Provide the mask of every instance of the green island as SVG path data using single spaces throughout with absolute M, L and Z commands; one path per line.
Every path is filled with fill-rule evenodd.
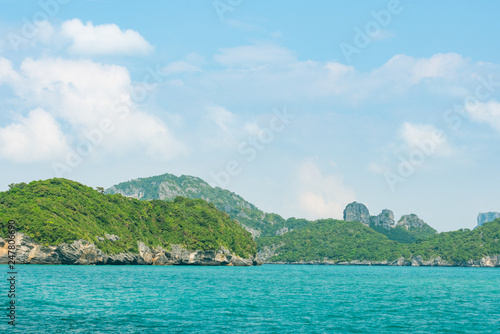
M 239 256 L 247 257 L 256 253 L 256 245 L 250 234 L 242 228 L 226 214 L 216 209 L 214 205 L 202 200 L 196 200 L 180 197 L 171 202 L 157 200 L 141 201 L 119 195 L 105 195 L 91 188 L 70 180 L 56 178 L 43 181 L 12 185 L 10 190 L 0 193 L 0 211 L 1 233 L 4 238 L 7 234 L 7 223 L 9 219 L 15 219 L 17 231 L 27 235 L 45 246 L 67 243 L 80 239 L 95 243 L 98 248 L 107 253 L 112 254 L 123 252 L 138 252 L 137 240 L 140 240 L 150 247 L 160 246 L 169 250 L 172 244 L 180 245 L 189 250 L 213 250 L 223 246 Z M 119 236 L 119 240 L 112 241 L 102 237 L 106 234 Z
M 179 253 L 178 247 L 190 251 L 225 251 L 241 258 L 257 258 L 263 263 L 418 265 L 500 266 L 500 218 L 471 230 L 465 229 L 439 233 L 413 214 L 403 216 L 396 225 L 391 210 L 384 210 L 379 216 L 370 216 L 365 206 L 356 202 L 349 204 L 348 220 L 322 219 L 315 221 L 293 218 L 285 219 L 275 213 L 265 213 L 239 196 L 227 190 L 212 187 L 198 177 L 163 175 L 121 183 L 106 190 L 101 188 L 97 190 L 73 181 L 57 178 L 10 185 L 10 190 L 0 193 L 0 237 L 7 238 L 7 220 L 15 219 L 18 233 L 24 234 L 42 247 L 55 247 L 81 240 L 94 244 L 96 248 L 106 254 L 142 253 L 156 248 Z
M 292 262 L 333 261 L 340 262 L 358 260 L 376 261 L 393 260 L 403 256 L 408 259 L 414 256 L 421 256 L 427 260 L 438 257 L 451 263 L 462 263 L 472 259 L 481 259 L 482 257 L 500 254 L 500 219 L 485 224 L 473 230 L 462 229 L 458 231 L 438 233 L 425 240 L 411 243 L 400 243 L 358 222 L 349 222 L 330 219 L 314 221 L 309 226 L 281 235 L 258 239 L 258 244 L 261 249 L 266 246 L 280 245 L 277 250 L 277 254 L 270 257 L 267 261 L 274 262 Z

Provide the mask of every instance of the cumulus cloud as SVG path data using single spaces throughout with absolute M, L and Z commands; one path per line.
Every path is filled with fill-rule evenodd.
M 2 158 L 16 162 L 23 162 L 45 161 L 61 157 L 68 149 L 66 139 L 57 121 L 47 112 L 40 108 L 30 111 L 27 117 L 23 117 L 17 122 L 0 129 L 0 155 Z
M 469 69 L 470 65 L 470 61 L 457 54 L 453 53 L 439 54 L 434 55 L 429 58 L 417 58 L 402 54 L 395 55 L 382 66 L 374 70 L 370 73 L 369 78 L 378 80 L 385 86 L 393 85 L 403 89 L 419 83 L 426 79 L 439 79 L 452 82 Z
M 299 204 L 301 208 L 305 213 L 307 217 L 311 219 L 324 218 L 334 218 L 341 219 L 344 207 L 349 203 L 353 201 L 355 197 L 353 190 L 344 184 L 342 175 L 336 174 L 323 174 L 314 160 L 310 160 L 303 163 L 299 171 L 299 178 L 301 185 L 301 189 L 298 194 L 299 198 Z
M 46 110 L 44 118 L 38 116 L 37 120 L 45 120 L 44 126 L 53 125 L 56 117 L 66 122 L 70 128 L 68 132 L 71 136 L 71 142 L 79 144 L 88 139 L 88 133 L 92 133 L 101 128 L 102 123 L 112 124 L 111 129 L 96 146 L 107 155 L 112 154 L 139 152 L 160 159 L 168 159 L 183 153 L 185 148 L 175 137 L 164 122 L 141 110 L 134 99 L 135 88 L 132 84 L 127 69 L 120 66 L 100 64 L 87 60 L 70 60 L 46 58 L 38 60 L 28 58 L 21 63 L 19 72 L 13 71 L 6 77 L 15 93 L 23 99 Z M 3 129 L 11 135 L 29 132 L 32 116 L 18 125 L 10 125 Z M 6 141 L 2 150 L 5 156 L 20 161 L 24 161 L 7 152 L 18 151 L 20 155 L 29 152 L 25 149 L 21 151 L 13 141 Z M 31 154 L 29 161 L 40 160 L 46 156 L 42 154 Z M 66 144 L 54 144 L 50 147 L 67 148 Z M 48 115 L 52 117 L 52 123 L 47 120 Z M 4 63 L 0 62 L 0 66 L 9 67 Z M 61 138 L 59 129 L 58 134 L 56 138 Z M 56 143 L 55 138 L 51 142 Z
M 89 21 L 84 25 L 81 20 L 76 19 L 65 21 L 62 25 L 62 35 L 68 38 L 72 41 L 69 51 L 78 54 L 100 55 L 119 54 L 127 55 L 140 54 L 147 54 L 153 51 L 153 47 L 136 31 L 129 29 L 123 31 L 115 24 L 94 25 Z
M 486 123 L 500 133 L 500 102 L 493 99 L 487 102 L 480 102 L 474 105 L 466 105 L 466 111 L 470 116 L 472 120 L 481 123 Z
M 19 81 L 19 76 L 12 66 L 12 62 L 7 59 L 0 57 L 0 84 L 5 83 L 9 83 L 7 84 L 14 83 L 18 81 Z
M 406 150 L 410 151 L 416 149 L 431 152 L 428 154 L 434 154 L 438 156 L 450 156 L 453 152 L 453 151 L 450 145 L 446 140 L 445 135 L 442 130 L 437 129 L 433 124 L 415 124 L 408 122 L 404 122 L 399 130 L 399 136 L 402 140 L 405 146 Z
M 117 103 L 121 101 L 130 102 L 131 82 L 130 77 L 127 69 L 121 66 L 100 64 L 87 60 L 44 59 L 36 60 L 28 58 L 22 62 L 20 67 L 23 78 L 16 87 L 17 91 L 23 98 L 31 100 L 72 123 L 88 127 L 94 125 L 103 117 L 110 113 Z

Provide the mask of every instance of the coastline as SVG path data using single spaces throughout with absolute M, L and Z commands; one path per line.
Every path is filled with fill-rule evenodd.
M 480 259 L 470 259 L 466 261 L 458 262 L 447 261 L 438 256 L 425 261 L 422 256 L 413 256 L 407 260 L 403 257 L 390 261 L 370 261 L 366 260 L 336 261 L 327 260 L 323 261 L 265 261 L 264 259 L 251 256 L 246 258 L 235 255 L 223 247 L 216 250 L 188 250 L 179 245 L 171 245 L 171 250 L 167 251 L 161 247 L 151 249 L 142 242 L 138 240 L 138 247 L 139 253 L 125 252 L 114 254 L 106 254 L 92 243 L 85 240 L 76 240 L 70 244 L 66 243 L 55 246 L 44 246 L 37 243 L 27 236 L 21 233 L 16 236 L 17 253 L 16 258 L 16 264 L 79 265 L 180 265 L 203 266 L 256 266 L 264 264 L 289 265 L 332 265 L 365 266 L 407 266 L 438 267 L 477 267 L 500 268 L 500 255 L 485 256 Z M 0 264 L 8 264 L 7 250 L 8 244 L 0 237 Z
M 416 256 L 406 260 L 403 256 L 393 261 L 370 261 L 366 260 L 338 261 L 303 261 L 289 262 L 285 261 L 267 262 L 263 264 L 289 265 L 327 265 L 362 266 L 401 266 L 424 267 L 475 267 L 496 268 L 500 268 L 500 255 L 494 255 L 488 256 L 476 260 L 472 259 L 462 262 L 453 262 L 444 260 L 439 257 L 433 258 L 425 262 L 421 256 Z
M 125 252 L 114 254 L 106 254 L 92 243 L 82 239 L 74 241 L 70 244 L 65 243 L 55 246 L 44 246 L 37 243 L 28 236 L 20 233 L 15 236 L 16 252 L 16 264 L 81 265 L 183 265 L 206 266 L 254 266 L 263 264 L 252 256 L 245 258 L 239 256 L 222 247 L 216 250 L 188 250 L 179 245 L 171 245 L 172 250 L 168 251 L 160 247 L 150 248 L 141 241 L 137 241 L 139 253 Z M 8 255 L 8 243 L 0 237 L 0 264 L 7 264 L 9 260 Z

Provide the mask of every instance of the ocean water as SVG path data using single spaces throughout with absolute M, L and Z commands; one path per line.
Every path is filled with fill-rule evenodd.
M 60 266 L 18 265 L 16 323 L 15 330 L 7 324 L 7 316 L 1 317 L 0 332 L 21 333 L 402 333 L 500 333 L 500 270 L 493 268 L 455 268 L 269 265 L 258 267 L 118 266 Z M 7 283 L 4 278 L 1 291 L 2 308 L 7 309 Z M 7 266 L 0 266 L 6 278 Z

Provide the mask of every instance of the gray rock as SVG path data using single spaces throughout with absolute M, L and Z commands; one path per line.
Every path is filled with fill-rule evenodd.
M 487 256 L 481 259 L 480 262 L 480 266 L 483 267 L 500 267 L 500 255 L 495 255 L 497 256 Z
M 253 264 L 253 259 L 245 259 L 238 256 L 233 256 L 230 261 L 230 265 L 237 266 L 252 266 Z
M 57 247 L 52 246 L 46 247 L 48 246 L 41 246 L 37 245 L 35 246 L 36 250 L 34 256 L 30 259 L 29 263 L 34 264 L 61 264 L 58 254 L 56 251 Z
M 285 245 L 283 242 L 279 244 L 274 244 L 271 246 L 264 246 L 257 254 L 257 260 L 262 262 L 266 262 L 271 257 L 279 254 L 278 251 L 279 248 Z
M 108 260 L 108 255 L 107 255 L 99 249 L 95 247 L 95 245 L 85 240 L 77 240 L 70 244 L 64 243 L 58 246 L 55 251 L 57 253 L 58 257 L 62 264 L 79 264 L 83 265 L 94 264 L 106 264 Z
M 217 250 L 199 251 L 201 250 L 189 251 L 179 245 L 172 245 L 172 251 L 168 252 L 161 247 L 157 247 L 152 250 L 142 242 L 138 242 L 139 254 L 134 254 L 130 252 L 108 255 L 96 248 L 95 244 L 84 240 L 77 240 L 71 243 L 64 243 L 57 246 L 42 246 L 24 234 L 18 233 L 15 240 L 17 250 L 16 257 L 16 263 L 23 264 L 60 264 L 83 265 L 98 264 L 121 265 L 196 265 L 217 266 L 221 265 L 242 266 L 261 265 L 262 261 L 252 257 L 245 259 L 232 254 L 227 248 L 221 247 Z M 0 237 L 0 264 L 8 264 L 8 242 Z
M 259 265 L 263 262 L 250 256 L 248 259 L 243 259 L 230 253 L 230 251 L 224 247 L 220 247 L 217 251 L 210 250 L 204 251 L 189 251 L 180 245 L 171 245 L 171 251 L 169 252 L 159 247 L 152 251 L 153 257 L 152 264 L 157 265 L 192 265 L 213 266 L 228 265 L 232 266 L 236 265 L 240 266 L 247 265 Z
M 397 226 L 403 226 L 407 229 L 411 227 L 418 228 L 426 227 L 427 225 L 426 223 L 415 214 L 411 214 L 409 215 L 403 215 L 400 219 L 397 224 Z
M 349 262 L 350 265 L 372 265 L 371 261 L 365 260 L 354 260 Z
M 111 255 L 109 257 L 106 263 L 106 264 L 115 265 L 141 265 L 150 264 L 145 261 L 139 254 L 133 254 L 128 252 L 126 253 L 122 253 Z
M 144 244 L 143 242 L 139 241 L 138 242 L 139 256 L 146 262 L 144 263 L 152 264 L 153 262 L 153 254 L 149 247 Z
M 153 259 L 153 265 L 171 265 L 173 264 L 171 260 L 168 258 L 164 252 L 160 253 L 158 253 Z
M 106 239 L 110 241 L 115 242 L 121 239 L 117 236 L 113 234 L 109 235 L 111 234 L 104 233 L 106 234 L 104 235 Z
M 247 231 L 251 233 L 253 238 L 255 239 L 259 237 L 261 235 L 261 231 L 259 230 L 254 229 L 245 225 L 241 223 L 240 222 L 240 226 L 244 228 Z
M 478 224 L 476 227 L 483 225 L 485 223 L 487 223 L 493 221 L 498 218 L 500 218 L 500 212 L 488 212 L 484 213 L 479 213 L 477 219 Z
M 362 223 L 368 225 L 370 221 L 370 218 L 369 211 L 365 205 L 360 203 L 355 202 L 351 202 L 353 203 L 348 204 L 344 210 L 343 215 L 344 222 L 345 221 L 357 221 Z
M 391 266 L 409 266 L 411 265 L 411 261 L 405 260 L 404 256 L 399 258 L 389 264 Z
M 389 229 L 394 226 L 395 222 L 394 217 L 394 215 L 392 211 L 387 209 L 385 209 L 377 216 L 371 216 L 370 219 L 370 223 L 376 225 L 374 226 L 379 226 L 384 228 Z
M 285 226 L 286 227 L 282 227 L 282 228 L 277 230 L 275 235 L 282 235 L 288 232 L 293 230 L 294 229 L 289 229 L 289 228 Z
M 411 266 L 422 266 L 423 264 L 423 257 L 421 256 L 417 256 L 413 257 L 412 255 L 410 262 L 411 262 Z
M 372 265 L 377 266 L 385 266 L 389 265 L 389 262 L 386 260 L 382 260 L 384 261 L 372 261 Z

